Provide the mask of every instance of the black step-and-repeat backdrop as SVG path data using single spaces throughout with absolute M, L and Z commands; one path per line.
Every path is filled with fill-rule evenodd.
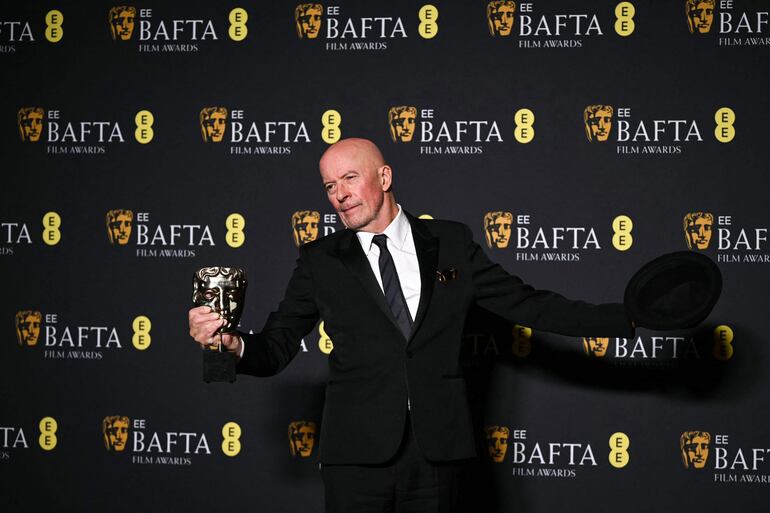
M 0 313 L 0 509 L 87 511 L 323 511 L 317 454 L 328 355 L 334 346 L 320 322 L 286 372 L 269 379 L 241 376 L 235 384 L 203 384 L 200 350 L 186 333 L 193 271 L 205 265 L 244 267 L 250 280 L 242 329 L 258 331 L 282 294 L 301 244 L 344 228 L 324 197 L 316 161 L 327 146 L 343 137 L 368 137 L 380 145 L 394 170 L 397 200 L 413 214 L 467 222 L 492 259 L 535 286 L 594 302 L 618 301 L 632 272 L 658 254 L 687 249 L 713 257 L 724 274 L 724 293 L 710 317 L 696 329 L 667 332 L 640 331 L 631 339 L 584 339 L 552 336 L 473 311 L 466 330 L 463 359 L 477 426 L 478 456 L 465 475 L 464 511 L 507 512 L 594 511 L 764 511 L 770 485 L 770 379 L 767 338 L 768 246 L 768 63 L 770 40 L 767 2 L 746 0 L 521 1 L 337 2 L 54 2 L 5 2 L 0 9 L 2 185 L 0 189 L 0 266 L 5 286 Z

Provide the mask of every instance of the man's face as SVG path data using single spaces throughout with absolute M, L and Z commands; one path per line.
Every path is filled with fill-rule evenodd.
M 21 344 L 25 344 L 28 346 L 35 346 L 39 337 L 41 320 L 41 314 L 38 312 L 22 312 L 17 321 L 17 326 L 19 342 Z
M 308 9 L 303 13 L 298 16 L 297 22 L 303 35 L 310 39 L 313 39 L 317 37 L 320 31 L 322 10 L 320 7 L 313 7 Z
M 106 435 L 109 447 L 115 451 L 120 452 L 124 450 L 128 439 L 128 421 L 123 419 L 117 419 L 110 424 L 106 429 Z
M 135 17 L 135 12 L 131 10 L 126 9 L 119 12 L 114 13 L 112 17 L 112 22 L 114 34 L 117 39 L 125 41 L 130 39 L 134 29 Z
M 612 125 L 612 114 L 607 110 L 602 110 L 600 109 L 594 113 L 591 117 L 588 118 L 587 122 L 591 131 L 592 138 L 602 142 L 606 141 L 609 137 Z
M 508 434 L 507 430 L 499 429 L 490 429 L 487 433 L 488 450 L 491 458 L 494 462 L 499 463 L 503 461 L 507 450 L 508 440 Z
M 410 142 L 413 138 L 415 127 L 415 113 L 410 110 L 404 110 L 397 115 L 392 121 L 393 126 L 395 131 L 396 139 L 402 142 Z
M 510 240 L 511 232 L 511 220 L 505 216 L 499 216 L 493 220 L 487 227 L 492 245 L 497 248 L 502 249 L 507 247 Z
M 685 444 L 683 450 L 690 465 L 697 469 L 701 469 L 705 467 L 707 461 L 709 450 L 709 441 L 708 437 L 702 436 L 696 436 L 686 443 Z
M 119 245 L 123 245 L 127 244 L 131 233 L 132 219 L 131 215 L 125 213 L 121 213 L 111 218 L 109 225 L 109 229 L 113 242 Z
M 502 5 L 495 11 L 490 13 L 490 20 L 495 35 L 505 36 L 509 36 L 514 23 L 514 12 L 515 8 L 511 5 Z
M 688 224 L 688 236 L 690 237 L 691 245 L 700 250 L 704 250 L 708 248 L 712 233 L 712 222 L 708 219 L 704 217 L 698 217 Z
M 338 213 L 345 226 L 354 230 L 366 230 L 370 226 L 378 223 L 384 215 L 382 208 L 385 196 L 382 182 L 385 165 L 378 169 L 375 164 L 353 148 L 336 151 L 332 157 L 322 159 L 320 172 L 329 202 Z
M 31 111 L 21 118 L 21 127 L 24 135 L 24 139 L 33 142 L 39 141 L 42 130 L 43 113 L 38 111 Z
M 308 423 L 305 423 L 297 428 L 293 429 L 291 437 L 291 442 L 293 446 L 295 453 L 304 458 L 309 457 L 311 454 L 313 449 L 315 436 L 315 426 Z
M 312 215 L 309 215 L 302 218 L 294 227 L 296 238 L 298 245 L 302 245 L 308 242 L 316 240 L 318 236 L 318 218 Z
M 204 126 L 208 140 L 215 142 L 221 142 L 224 136 L 226 125 L 226 113 L 216 111 L 211 113 L 208 119 L 204 120 Z
M 218 275 L 214 276 L 206 276 L 201 282 L 197 282 L 194 303 L 198 306 L 208 306 L 214 311 L 220 314 L 227 323 L 216 331 L 226 333 L 235 330 L 240 319 L 245 297 L 245 288 L 237 281 L 228 276 Z
M 586 337 L 584 339 L 586 351 L 590 354 L 599 357 L 604 357 L 608 348 L 609 338 Z
M 688 12 L 691 28 L 693 33 L 707 33 L 710 31 L 713 21 L 714 11 L 713 4 L 705 2 L 699 2 Z

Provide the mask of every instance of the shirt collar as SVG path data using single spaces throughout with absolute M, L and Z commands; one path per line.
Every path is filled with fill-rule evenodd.
M 388 226 L 382 233 L 386 235 L 390 243 L 398 249 L 403 250 L 408 235 L 410 231 L 410 225 L 408 220 L 401 207 L 398 203 L 398 212 L 396 216 Z M 373 237 L 377 234 L 373 232 L 357 231 L 356 234 L 367 257 L 371 249 Z

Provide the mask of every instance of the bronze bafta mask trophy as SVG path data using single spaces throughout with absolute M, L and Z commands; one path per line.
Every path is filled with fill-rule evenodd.
M 230 333 L 236 331 L 243 309 L 247 284 L 246 274 L 242 269 L 227 267 L 204 267 L 195 272 L 193 279 L 193 303 L 197 306 L 208 306 L 223 317 L 226 322 L 217 332 L 220 336 L 220 342 L 213 344 L 209 350 L 204 350 L 203 363 L 203 381 L 208 382 L 235 382 L 236 354 L 222 350 L 221 333 Z

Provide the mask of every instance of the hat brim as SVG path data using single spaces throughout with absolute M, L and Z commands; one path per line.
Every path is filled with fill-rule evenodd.
M 628 315 L 639 326 L 657 330 L 667 330 L 693 327 L 703 321 L 711 312 L 721 294 L 722 278 L 719 268 L 710 258 L 703 254 L 689 251 L 681 251 L 660 256 L 646 264 L 630 279 L 625 291 L 624 302 Z

